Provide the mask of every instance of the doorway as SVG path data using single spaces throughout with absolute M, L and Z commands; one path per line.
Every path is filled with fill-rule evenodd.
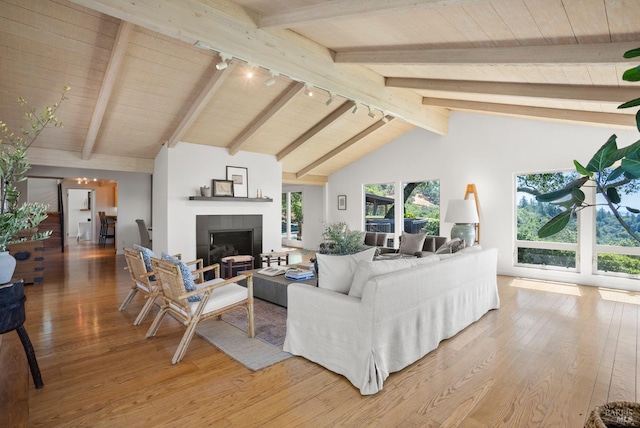
M 67 246 L 75 240 L 77 244 L 81 241 L 96 241 L 94 224 L 95 190 L 84 188 L 79 189 L 70 187 L 67 191 L 67 201 L 66 230 Z

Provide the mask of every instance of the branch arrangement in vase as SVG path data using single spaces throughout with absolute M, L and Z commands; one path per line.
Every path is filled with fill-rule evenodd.
M 11 132 L 6 123 L 0 121 L 0 251 L 6 251 L 6 245 L 17 240 L 16 236 L 19 232 L 36 227 L 47 217 L 48 205 L 40 203 L 25 203 L 18 207 L 20 193 L 16 188 L 15 183 L 25 180 L 25 175 L 31 166 L 27 158 L 27 150 L 47 126 L 60 127 L 64 126 L 55 114 L 63 101 L 67 99 L 66 94 L 70 87 L 65 85 L 59 100 L 51 106 L 45 106 L 40 111 L 30 106 L 24 98 L 20 97 L 18 101 L 26 109 L 25 118 L 29 124 L 29 128 L 22 128 L 20 133 Z M 43 231 L 34 235 L 31 239 L 44 239 L 50 236 L 51 231 Z

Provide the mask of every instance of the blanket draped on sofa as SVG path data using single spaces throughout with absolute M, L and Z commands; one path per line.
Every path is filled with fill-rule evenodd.
M 490 249 L 451 257 L 436 263 L 408 268 L 370 278 L 364 288 L 361 299 L 332 291 L 303 284 L 288 285 L 288 308 L 287 331 L 284 347 L 285 351 L 304 357 L 344 376 L 365 395 L 374 394 L 382 389 L 384 380 L 392 373 L 400 370 L 416 361 L 437 347 L 440 341 L 449 338 L 500 305 L 496 279 L 497 249 Z

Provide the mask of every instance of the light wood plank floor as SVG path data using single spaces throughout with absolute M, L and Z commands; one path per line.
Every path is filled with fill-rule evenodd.
M 113 250 L 72 247 L 65 255 L 47 254 L 46 283 L 27 287 L 27 328 L 34 345 L 45 384 L 44 388 L 36 391 L 26 369 L 23 351 L 10 353 L 7 345 L 18 341 L 14 332 L 5 334 L 0 345 L 0 394 L 5 406 L 0 408 L 0 426 L 25 426 L 19 415 L 21 406 L 28 406 L 28 426 L 142 427 L 211 426 L 221 427 L 284 426 L 519 427 L 582 427 L 590 409 L 601 403 L 620 400 L 638 401 L 638 297 L 636 294 L 499 277 L 501 308 L 488 314 L 424 358 L 386 380 L 383 391 L 373 396 L 363 396 L 344 378 L 297 356 L 254 374 L 195 335 L 183 361 L 174 367 L 170 361 L 184 330 L 175 320 L 167 318 L 154 339 L 144 339 L 151 316 L 138 328 L 131 325 L 143 301 L 138 296 L 124 313 L 116 310 L 130 288 L 122 256 L 113 257 Z M 22 399 L 19 392 L 12 396 L 15 402 L 7 410 L 8 390 L 27 389 Z

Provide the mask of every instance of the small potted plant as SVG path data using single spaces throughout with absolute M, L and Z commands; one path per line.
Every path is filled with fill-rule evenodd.
M 19 205 L 20 192 L 16 188 L 15 183 L 25 180 L 30 164 L 27 158 L 26 151 L 47 126 L 63 127 L 61 123 L 55 114 L 62 101 L 66 99 L 66 93 L 70 88 L 65 84 L 59 101 L 51 106 L 46 106 L 39 112 L 31 107 L 23 97 L 19 98 L 19 103 L 29 111 L 24 115 L 29 124 L 29 129 L 22 128 L 20 135 L 10 131 L 5 123 L 0 120 L 0 285 L 9 282 L 15 269 L 16 261 L 7 251 L 7 244 L 26 239 L 19 236 L 23 231 L 36 228 L 47 216 L 47 205 L 39 203 L 25 203 Z M 44 239 L 50 236 L 51 231 L 31 233 L 31 240 Z

